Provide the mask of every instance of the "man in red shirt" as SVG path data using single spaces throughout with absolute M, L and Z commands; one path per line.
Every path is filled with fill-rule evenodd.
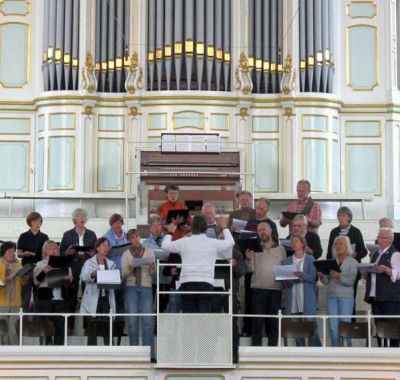
M 297 192 L 298 200 L 291 203 L 288 208 L 287 211 L 291 213 L 296 213 L 303 214 L 307 217 L 308 223 L 307 230 L 311 232 L 318 233 L 318 228 L 322 223 L 321 212 L 321 208 L 318 203 L 314 202 L 310 197 L 311 187 L 310 182 L 304 179 L 297 182 Z M 288 219 L 283 216 L 281 217 L 280 222 L 281 227 L 285 227 L 289 224 L 289 234 L 293 233 L 292 228 L 292 220 Z

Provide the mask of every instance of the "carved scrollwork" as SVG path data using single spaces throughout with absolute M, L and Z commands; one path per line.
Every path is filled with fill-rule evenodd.
M 236 81 L 235 88 L 237 91 L 241 91 L 244 95 L 247 95 L 252 92 L 253 86 L 253 84 L 251 78 L 251 69 L 248 65 L 247 59 L 244 53 L 241 53 L 239 66 L 235 71 L 235 77 Z
M 138 90 L 144 89 L 143 88 L 143 81 L 142 83 L 143 75 L 143 71 L 139 64 L 138 56 L 137 52 L 134 52 L 131 58 L 128 74 L 127 78 L 125 82 L 125 88 L 128 93 L 133 94 Z
M 283 73 L 281 83 L 281 91 L 284 95 L 288 95 L 292 92 L 296 90 L 296 72 L 294 68 L 293 67 L 292 58 L 289 54 L 285 60 L 285 65 L 283 69 Z
M 94 70 L 94 68 L 92 60 L 93 60 L 92 56 L 90 52 L 88 52 L 86 58 L 85 62 L 85 66 L 82 70 L 82 89 L 88 92 L 88 93 L 92 93 L 96 91 L 97 87 L 97 82 Z

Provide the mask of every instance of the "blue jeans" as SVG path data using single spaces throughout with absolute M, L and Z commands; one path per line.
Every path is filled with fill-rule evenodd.
M 128 313 L 140 313 L 149 314 L 153 313 L 153 303 L 152 288 L 143 286 L 127 286 L 125 289 L 125 301 Z M 141 316 L 142 330 L 142 341 L 144 346 L 151 346 L 151 357 L 155 359 L 154 335 L 153 331 L 154 325 L 154 316 Z M 129 337 L 130 345 L 139 345 L 139 316 L 128 316 L 129 332 Z
M 348 315 L 348 317 L 340 318 L 340 321 L 351 322 L 353 311 L 354 301 L 354 297 L 328 297 L 328 315 Z M 329 318 L 329 322 L 331 338 L 331 345 L 335 347 L 339 347 L 339 318 Z M 351 347 L 351 339 L 347 339 L 347 345 Z
M 177 293 L 173 293 L 175 294 L 169 294 L 168 308 L 168 312 L 171 313 L 180 313 L 181 311 L 181 295 Z M 171 289 L 171 291 L 173 290 L 175 289 Z

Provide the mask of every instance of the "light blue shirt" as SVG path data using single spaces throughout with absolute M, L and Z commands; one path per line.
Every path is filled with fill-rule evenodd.
M 126 232 L 122 230 L 122 234 L 121 238 L 118 238 L 115 234 L 111 227 L 103 236 L 103 237 L 107 238 L 110 243 L 110 247 L 112 247 L 124 244 L 129 243 Z M 122 267 L 121 262 L 121 260 L 123 252 L 117 254 L 108 256 L 109 259 L 115 262 L 116 266 L 116 268 L 120 270 L 120 272 Z
M 149 248 L 152 249 L 161 249 L 161 248 L 156 242 L 155 236 L 153 234 L 149 234 L 151 235 L 142 243 L 143 247 Z M 159 283 L 162 284 L 170 284 L 172 280 L 172 276 L 164 276 L 162 273 L 164 266 L 160 266 L 159 271 Z M 157 283 L 156 271 L 152 276 L 153 284 Z M 164 239 L 165 235 L 162 233 L 160 234 L 161 238 L 161 243 Z

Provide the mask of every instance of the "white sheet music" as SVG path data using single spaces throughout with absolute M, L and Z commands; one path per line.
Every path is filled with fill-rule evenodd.
M 133 261 L 132 259 L 131 264 L 135 267 L 145 266 L 150 264 L 153 263 L 154 263 L 154 256 L 148 256 L 150 257 L 133 258 Z
M 248 222 L 244 220 L 237 219 L 233 219 L 232 224 L 232 226 L 236 227 L 236 231 L 239 231 L 237 232 L 244 230 Z
M 168 257 L 169 256 L 169 252 L 166 251 L 160 248 L 161 249 L 155 249 L 153 248 L 152 250 L 155 256 L 155 259 L 158 260 L 166 260 Z
M 117 269 L 113 270 L 101 270 L 97 271 L 97 283 L 100 284 L 120 284 L 121 282 L 121 278 L 120 271 Z
M 359 271 L 363 271 L 373 273 L 378 273 L 376 269 L 376 264 L 374 263 L 360 263 L 356 264 L 356 266 Z
M 300 278 L 293 274 L 296 270 L 296 266 L 293 264 L 289 265 L 285 265 L 275 266 L 273 268 L 275 275 L 275 277 L 276 281 L 291 280 L 297 280 Z

